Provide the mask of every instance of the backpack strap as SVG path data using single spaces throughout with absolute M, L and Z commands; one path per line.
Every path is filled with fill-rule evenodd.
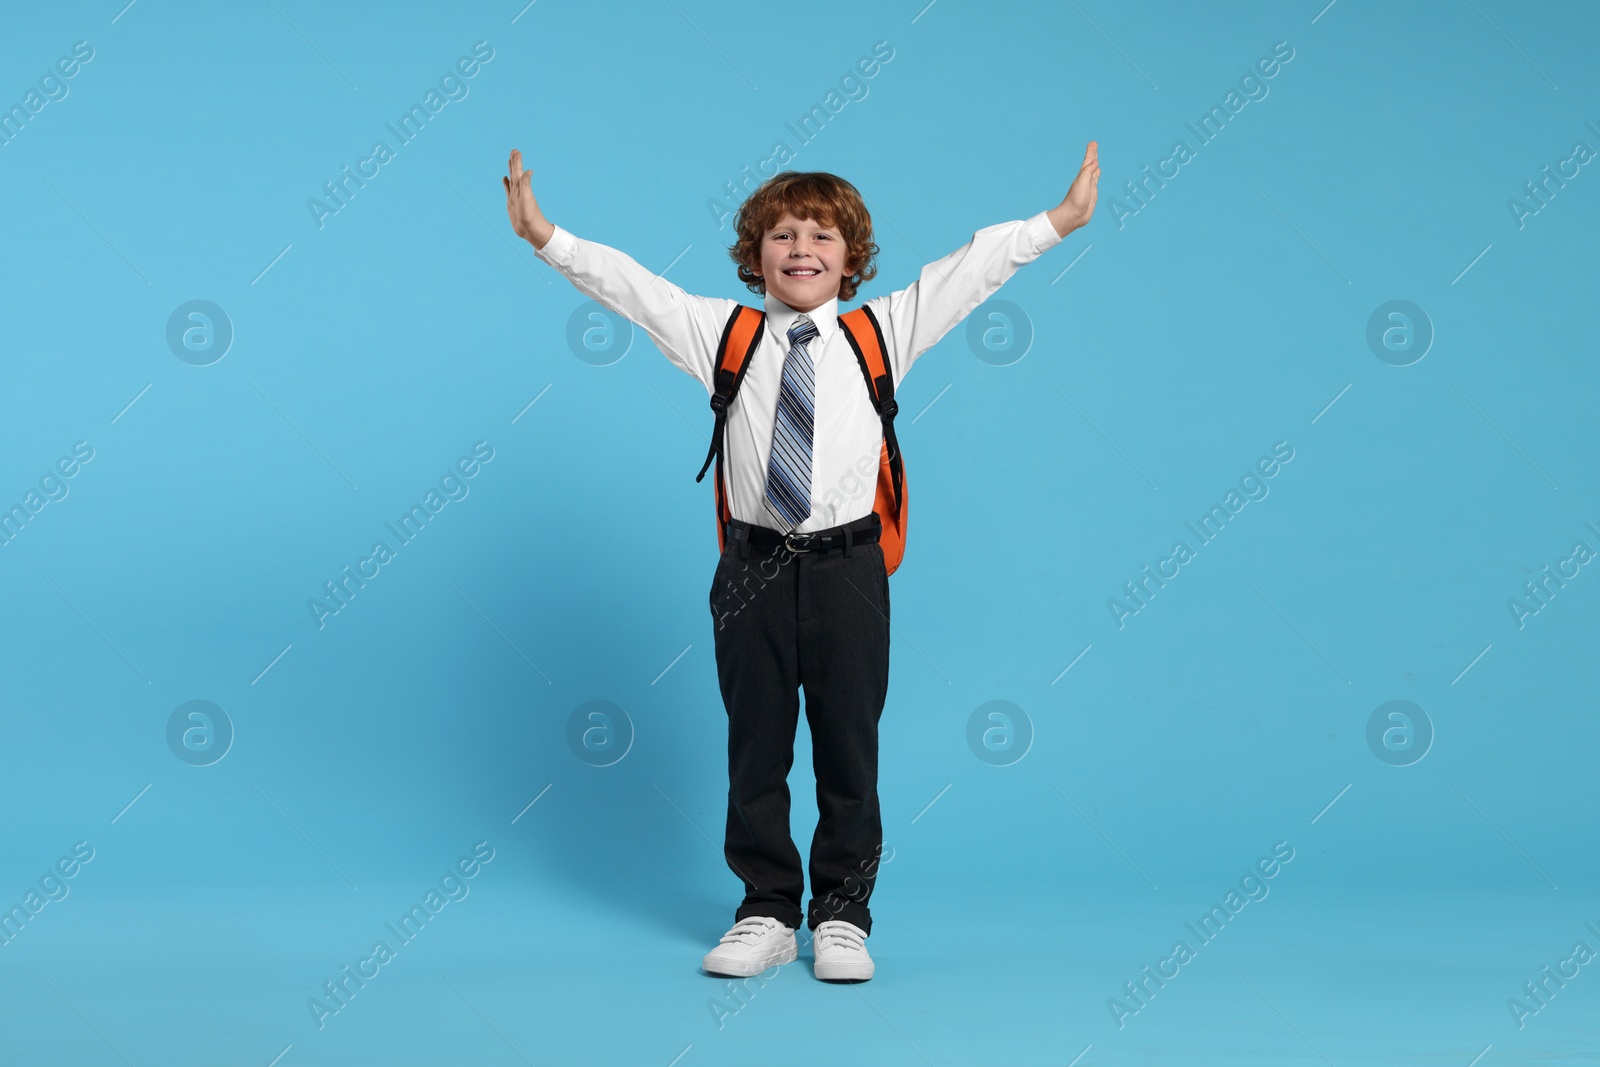
M 893 575 L 903 559 L 907 530 L 905 479 L 901 454 L 892 423 L 899 407 L 893 397 L 893 374 L 887 360 L 887 349 L 880 322 L 866 304 L 839 317 L 839 323 L 854 352 L 866 383 L 869 396 L 880 416 L 883 433 L 873 510 L 880 518 L 881 528 L 878 543 L 882 550 L 887 575 Z
M 713 371 L 713 392 L 709 402 L 715 416 L 712 439 L 705 462 L 695 480 L 700 483 L 714 458 L 716 463 L 715 479 L 717 528 L 719 552 L 725 547 L 725 525 L 731 516 L 723 476 L 723 459 L 727 410 L 737 393 L 761 336 L 766 315 L 764 311 L 744 305 L 737 305 L 727 320 L 720 340 Z
M 854 352 L 866 381 L 869 394 L 882 422 L 893 484 L 895 509 L 898 513 L 902 507 L 903 485 L 903 466 L 893 425 L 899 407 L 894 399 L 893 375 L 887 365 L 887 348 L 879 321 L 866 304 L 839 316 L 839 321 Z

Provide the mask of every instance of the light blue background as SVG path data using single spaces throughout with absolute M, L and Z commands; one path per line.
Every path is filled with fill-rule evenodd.
M 0 104 L 17 103 L 81 39 L 95 55 L 1 151 L 0 503 L 9 508 L 80 439 L 95 455 L 0 553 L 3 655 L 0 903 L 9 909 L 78 840 L 95 856 L 0 952 L 0 1059 L 25 1064 L 606 1063 L 1577 1063 L 1600 1056 L 1600 979 L 1586 967 L 1519 1030 L 1505 1002 L 1600 925 L 1596 701 L 1600 579 L 1588 565 L 1519 629 L 1506 602 L 1580 540 L 1600 550 L 1600 479 L 1594 459 L 1596 164 L 1589 163 L 1520 228 L 1506 202 L 1580 140 L 1600 151 L 1599 22 L 1591 5 L 1297 3 L 756 5 L 698 0 L 470 5 L 113 3 L 10 8 L 0 33 Z M 877 980 L 851 989 L 814 982 L 805 953 L 719 1027 L 699 959 L 731 921 L 740 886 L 721 858 L 726 739 L 706 597 L 716 556 L 705 392 L 636 333 L 626 356 L 600 367 L 567 346 L 567 322 L 585 299 L 509 231 L 500 176 L 518 146 L 548 217 L 704 294 L 744 298 L 709 201 L 782 138 L 798 149 L 791 166 L 846 175 L 873 207 L 881 273 L 861 296 L 893 291 L 981 227 L 1053 207 L 1095 138 L 1104 168 L 1095 218 L 1003 287 L 1034 332 L 1026 357 L 1002 367 L 958 328 L 916 364 L 899 394 L 911 513 L 907 557 L 892 581 L 894 627 L 881 765 L 887 862 L 872 901 Z M 420 936 L 319 1030 L 305 1003 L 480 840 L 496 855 Z M 305 605 L 480 440 L 495 459 L 323 629 Z M 1296 858 L 1122 1029 L 1106 1005 L 1280 840 Z M 1281 440 L 1295 458 L 1122 629 L 1106 605 Z M 480 40 L 494 58 L 323 227 L 306 206 Z M 1294 58 L 1134 216 L 1124 189 L 1282 40 Z M 190 767 L 166 745 L 168 716 L 193 698 L 221 705 L 237 733 L 222 761 Z M 1367 746 L 1368 717 L 1393 698 L 1424 708 L 1437 736 L 1419 763 L 1394 767 Z M 168 317 L 195 298 L 222 306 L 236 334 L 222 360 L 193 367 L 167 347 Z M 566 744 L 568 717 L 590 699 L 620 705 L 635 736 L 620 762 L 588 766 Z M 1436 333 L 1424 359 L 1394 367 L 1367 346 L 1368 318 L 1396 298 L 1420 305 Z M 1025 757 L 994 767 L 967 747 L 968 718 L 991 699 L 1020 706 L 1034 734 Z M 806 146 L 787 131 L 881 40 L 894 55 Z M 791 781 L 801 850 L 816 820 L 805 728 Z

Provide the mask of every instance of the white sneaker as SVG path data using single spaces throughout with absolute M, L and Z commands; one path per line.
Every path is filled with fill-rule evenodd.
M 702 965 L 707 972 L 724 976 L 747 977 L 759 974 L 774 965 L 794 961 L 798 956 L 794 929 L 769 916 L 750 916 L 738 921 L 721 939 L 717 947 L 704 957 Z
M 873 978 L 875 966 L 864 944 L 867 933 L 851 922 L 840 920 L 829 920 L 818 924 L 814 932 L 814 974 L 819 979 L 835 980 L 840 979 L 865 980 Z

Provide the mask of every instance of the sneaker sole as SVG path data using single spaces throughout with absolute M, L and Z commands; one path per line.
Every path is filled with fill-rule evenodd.
M 865 967 L 858 966 L 836 965 L 832 966 L 816 965 L 814 969 L 815 977 L 821 980 L 870 980 L 875 972 L 875 968 L 872 964 Z
M 776 953 L 758 960 L 751 961 L 723 959 L 709 955 L 702 961 L 702 968 L 713 975 L 729 977 L 749 977 L 762 973 L 773 966 L 795 961 L 798 957 L 797 947 L 792 940 Z

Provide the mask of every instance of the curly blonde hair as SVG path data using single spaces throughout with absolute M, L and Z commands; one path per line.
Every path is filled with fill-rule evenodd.
M 846 246 L 845 276 L 841 281 L 838 300 L 845 302 L 853 299 L 860 285 L 877 275 L 874 259 L 880 248 L 873 242 L 871 218 L 862 198 L 851 182 L 830 173 L 783 171 L 764 182 L 740 207 L 734 220 L 737 237 L 728 254 L 738 265 L 738 275 L 751 291 L 765 295 L 765 281 L 752 270 L 760 265 L 760 247 L 765 236 L 787 212 L 800 219 L 810 219 L 837 229 Z

